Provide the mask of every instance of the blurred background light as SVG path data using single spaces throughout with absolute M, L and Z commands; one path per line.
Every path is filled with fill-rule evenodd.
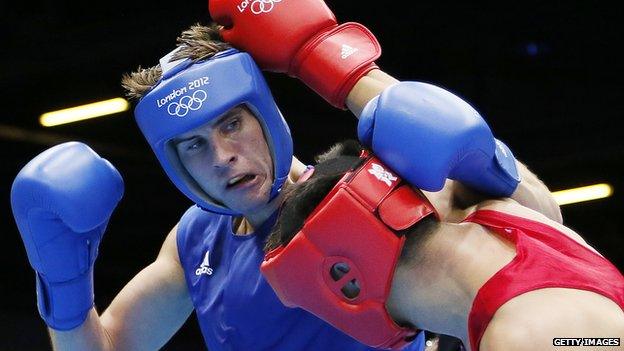
M 126 111 L 129 107 L 129 103 L 124 98 L 115 98 L 107 100 L 88 104 L 55 111 L 42 114 L 39 120 L 41 125 L 47 127 L 55 126 L 93 118 L 100 117 Z
M 555 199 L 559 205 L 563 205 L 582 202 L 604 198 L 611 196 L 613 192 L 613 188 L 611 185 L 604 183 L 576 188 L 553 192 Z

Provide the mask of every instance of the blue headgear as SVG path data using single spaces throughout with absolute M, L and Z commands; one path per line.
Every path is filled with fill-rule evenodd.
M 241 104 L 245 104 L 254 114 L 262 127 L 272 157 L 274 170 L 274 179 L 271 190 L 270 200 L 276 197 L 288 176 L 292 159 L 292 140 L 289 129 L 275 102 L 260 70 L 249 55 L 233 49 L 228 49 L 208 59 L 195 61 L 186 59 L 181 62 L 173 62 L 173 68 L 165 67 L 166 60 L 160 60 L 164 70 L 161 79 L 139 102 L 135 109 L 135 118 L 141 130 L 170 179 L 182 192 L 199 206 L 208 211 L 231 215 L 240 215 L 211 198 L 192 177 L 181 163 L 172 140 L 176 136 L 201 126 L 221 116 L 226 112 Z M 173 52 L 165 57 L 170 57 Z

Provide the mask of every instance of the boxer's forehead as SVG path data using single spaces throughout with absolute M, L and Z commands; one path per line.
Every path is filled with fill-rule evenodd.
M 246 113 L 250 115 L 251 117 L 256 118 L 244 105 L 239 105 L 229 110 L 217 118 L 206 123 L 198 127 L 183 133 L 176 136 L 172 139 L 174 143 L 178 143 L 189 139 L 194 137 L 198 134 L 208 131 L 214 128 L 230 118 L 238 116 L 241 116 Z

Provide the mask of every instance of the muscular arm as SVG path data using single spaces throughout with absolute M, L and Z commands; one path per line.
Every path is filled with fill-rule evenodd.
M 177 252 L 176 235 L 177 225 L 168 235 L 155 261 L 140 272 L 125 286 L 101 316 L 93 308 L 84 324 L 74 330 L 63 332 L 50 329 L 50 333 L 54 350 L 155 350 L 161 348 L 183 324 L 193 310 L 192 302 L 188 293 Z
M 544 183 L 520 161 L 516 160 L 516 165 L 522 180 L 510 198 L 514 200 L 521 205 L 543 214 L 550 219 L 558 223 L 563 223 L 561 211 L 550 191 Z M 452 198 L 453 205 L 463 209 L 491 198 L 481 194 L 458 182 L 451 180 Z
M 399 80 L 378 69 L 374 69 L 359 80 L 347 96 L 345 103 L 350 111 L 358 118 L 367 103 L 373 98 L 381 93 L 386 88 L 394 84 L 399 83 Z
M 562 218 L 560 209 L 554 198 L 544 183 L 522 163 L 518 161 L 516 163 L 520 175 L 522 179 L 517 188 L 510 197 L 522 205 L 537 211 L 562 224 Z M 347 97 L 346 104 L 350 111 L 358 118 L 367 103 L 374 97 L 378 95 L 386 88 L 399 82 L 399 81 L 381 70 L 375 69 L 358 81 Z M 451 195 L 443 195 L 437 197 L 444 198 L 443 203 L 448 204 L 452 199 L 454 204 L 466 207 L 474 204 L 486 198 L 459 183 L 452 181 L 447 181 L 441 192 L 447 192 L 452 191 Z
M 552 194 L 544 183 L 522 163 L 518 161 L 516 163 L 522 179 L 518 187 L 510 197 L 520 204 L 543 214 L 547 217 L 559 223 L 563 223 L 562 215 L 560 208 Z

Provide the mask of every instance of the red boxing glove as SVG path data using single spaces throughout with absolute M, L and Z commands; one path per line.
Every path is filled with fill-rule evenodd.
M 346 23 L 338 26 L 334 15 L 322 0 L 209 0 L 210 14 L 215 21 L 225 27 L 221 33 L 224 39 L 238 48 L 251 54 L 260 67 L 266 70 L 285 73 L 298 78 L 333 105 L 344 109 L 344 100 L 357 81 L 371 70 L 378 67 L 373 63 L 381 54 L 380 45 L 372 33 L 359 23 Z

